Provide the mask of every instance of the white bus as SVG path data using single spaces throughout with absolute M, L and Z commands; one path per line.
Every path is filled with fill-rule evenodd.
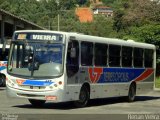
M 8 45 L 0 44 L 0 86 L 5 86 L 6 81 L 5 83 L 6 76 L 6 73 L 7 61 L 9 50 L 10 45 Z
M 150 44 L 135 42 L 131 40 L 126 41 L 118 39 L 98 37 L 74 33 L 37 30 L 24 30 L 22 31 L 16 31 L 11 42 L 7 71 L 7 78 L 6 82 L 7 88 L 7 92 L 9 96 L 28 99 L 31 104 L 35 106 L 43 105 L 46 101 L 61 102 L 74 101 L 74 105 L 78 107 L 83 107 L 87 105 L 89 99 L 104 98 L 108 97 L 123 96 L 130 102 L 134 100 L 136 94 L 138 94 L 153 90 L 153 85 L 155 77 L 156 55 L 155 46 Z

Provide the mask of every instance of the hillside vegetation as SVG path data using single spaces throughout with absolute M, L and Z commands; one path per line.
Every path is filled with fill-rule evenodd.
M 88 7 L 92 6 L 88 0 L 39 0 L 39 2 L 36 0 L 0 0 L 0 8 L 33 22 L 41 26 L 51 30 L 57 30 L 58 26 L 58 13 L 60 17 L 60 31 L 68 31 L 84 33 L 85 34 L 98 36 L 107 37 L 126 39 L 131 39 L 142 42 L 150 43 L 154 44 L 160 48 L 160 0 L 105 0 L 101 0 L 104 5 L 112 7 L 114 13 L 114 17 L 106 17 L 102 15 L 98 15 L 94 16 L 94 21 L 89 23 L 80 23 L 76 15 L 75 16 L 75 11 L 76 7 Z M 160 66 L 160 50 L 157 48 L 157 65 Z
M 102 0 L 103 4 L 107 6 L 111 6 L 114 12 L 114 16 L 108 18 L 102 15 L 95 16 L 93 22 L 89 23 L 80 23 L 78 19 L 75 15 L 75 10 L 77 6 L 90 6 L 89 1 L 85 0 L 59 0 L 59 3 L 56 2 L 56 0 L 40 0 L 39 2 L 35 0 L 0 0 L 0 8 L 10 12 L 16 15 L 26 19 L 35 23 L 48 29 L 57 30 L 57 24 L 58 19 L 57 15 L 60 14 L 60 31 L 67 31 L 78 32 L 86 34 L 107 37 L 113 37 L 125 39 L 133 39 L 139 41 L 156 44 L 156 45 L 160 45 L 160 4 L 160 0 L 156 0 L 153 2 L 149 0 Z

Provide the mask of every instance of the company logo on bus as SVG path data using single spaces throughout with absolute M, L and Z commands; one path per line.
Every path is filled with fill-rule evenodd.
M 103 73 L 103 69 L 101 68 L 89 68 L 89 76 L 92 83 L 96 83 L 99 79 L 102 73 Z
M 5 70 L 7 66 L 7 62 L 0 62 L 0 71 Z
M 6 67 L 7 66 L 7 62 L 0 62 L 0 66 L 5 66 Z

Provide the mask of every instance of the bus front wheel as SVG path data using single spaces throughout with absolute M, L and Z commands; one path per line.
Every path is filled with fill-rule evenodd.
M 36 107 L 40 107 L 44 105 L 45 101 L 46 100 L 41 100 L 29 99 L 29 101 L 32 105 Z
M 129 90 L 127 100 L 129 102 L 133 102 L 135 98 L 136 94 L 136 85 L 133 83 L 132 83 L 129 88 Z
M 74 105 L 77 107 L 85 107 L 86 106 L 88 102 L 90 97 L 89 96 L 89 91 L 86 86 L 83 86 L 80 91 L 79 98 L 79 100 L 78 101 L 74 101 Z

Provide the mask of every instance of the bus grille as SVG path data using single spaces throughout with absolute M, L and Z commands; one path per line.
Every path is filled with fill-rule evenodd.
M 46 96 L 42 95 L 37 95 L 29 94 L 25 94 L 17 93 L 18 96 L 25 97 L 43 97 L 44 98 Z
M 18 86 L 22 89 L 29 90 L 43 90 L 47 87 L 43 86 L 28 86 L 24 85 L 20 85 Z

